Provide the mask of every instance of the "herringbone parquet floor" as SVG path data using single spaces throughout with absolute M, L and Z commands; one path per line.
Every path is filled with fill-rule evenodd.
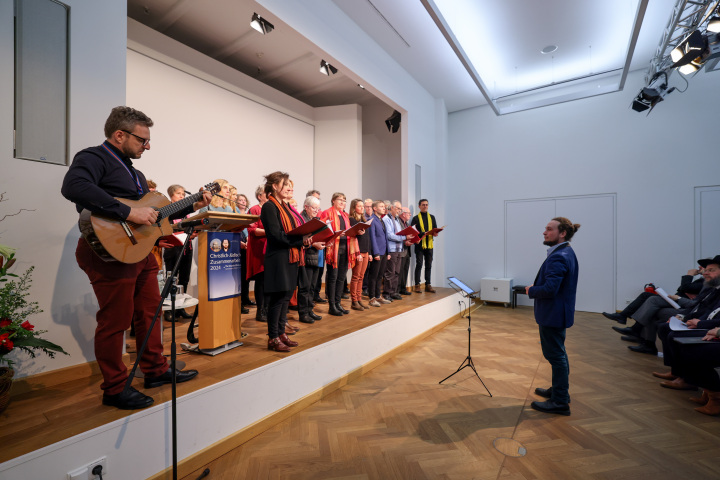
M 535 386 L 549 387 L 550 369 L 542 357 L 531 309 L 484 306 L 473 312 L 472 355 L 480 376 L 493 394 L 492 399 L 469 368 L 439 386 L 438 381 L 455 371 L 467 354 L 467 319 L 461 319 L 365 375 L 208 465 L 212 480 L 261 479 L 438 479 L 449 480 L 492 479 L 515 480 L 544 479 L 720 479 L 720 419 L 696 413 L 687 398 L 692 393 L 664 390 L 650 374 L 654 370 L 665 370 L 659 358 L 630 352 L 611 329 L 612 323 L 598 314 L 578 313 L 575 326 L 568 331 L 567 343 L 571 368 L 571 417 L 546 415 L 529 408 Z M 505 438 L 515 439 L 528 451 L 521 457 L 505 456 L 493 447 L 494 440 Z M 202 469 L 184 478 L 196 479 Z

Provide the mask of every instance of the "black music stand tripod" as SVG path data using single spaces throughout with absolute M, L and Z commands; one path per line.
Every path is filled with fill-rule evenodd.
M 467 356 L 460 365 L 457 370 L 439 382 L 440 385 L 445 381 L 461 371 L 465 368 L 471 368 L 486 390 L 491 398 L 493 396 L 476 370 L 474 363 L 471 356 L 471 300 L 476 298 L 477 292 L 473 292 L 464 285 L 466 284 L 458 285 L 453 281 L 454 277 L 448 279 L 450 282 L 450 286 L 463 296 L 463 298 L 467 300 L 468 338 L 468 352 Z
M 176 359 L 177 353 L 175 335 L 176 337 L 175 327 L 176 321 L 175 317 L 176 287 L 174 280 L 177 274 L 182 257 L 180 254 L 176 261 L 171 274 L 160 294 L 161 299 L 141 347 L 137 353 L 137 357 L 129 374 L 125 386 L 125 390 L 129 389 L 135 376 L 141 358 L 147 346 L 150 336 L 162 310 L 165 299 L 170 295 L 172 316 L 171 327 L 171 354 L 170 369 L 172 373 L 171 392 L 171 418 L 172 440 L 172 479 L 177 480 L 178 476 L 177 445 L 177 416 Z M 207 219 L 184 223 L 186 237 L 183 247 L 183 251 L 187 249 L 195 226 L 208 224 Z M 198 479 L 207 476 L 210 472 L 207 468 Z

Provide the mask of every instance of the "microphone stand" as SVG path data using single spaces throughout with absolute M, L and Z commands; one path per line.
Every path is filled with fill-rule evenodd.
M 160 295 L 161 299 L 143 342 L 129 375 L 123 391 L 129 390 L 141 358 L 147 346 L 151 334 L 158 318 L 159 318 L 165 300 L 170 294 L 171 304 L 171 313 L 172 317 L 171 326 L 171 355 L 170 368 L 172 379 L 171 402 L 172 453 L 173 471 L 173 480 L 177 480 L 177 419 L 176 364 L 176 353 L 175 325 L 176 321 L 175 314 L 175 305 L 177 288 L 175 284 L 175 277 L 182 259 L 182 255 L 179 255 L 176 261 L 169 279 L 165 283 L 163 290 Z M 190 226 L 185 229 L 186 238 L 183 247 L 183 255 L 188 246 L 195 226 Z M 210 473 L 208 469 L 207 474 L 204 472 L 201 478 Z
M 468 352 L 467 356 L 455 372 L 446 377 L 438 383 L 441 384 L 445 381 L 461 371 L 462 370 L 467 367 L 471 368 L 486 390 L 491 398 L 493 396 L 479 375 L 476 369 L 471 356 L 471 313 L 470 308 L 471 304 L 470 302 L 474 297 L 474 295 L 470 295 L 458 288 L 451 282 L 450 285 L 467 300 L 468 336 Z

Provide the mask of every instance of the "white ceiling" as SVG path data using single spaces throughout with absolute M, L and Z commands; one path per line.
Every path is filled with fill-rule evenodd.
M 434 0 L 435 6 L 447 8 L 443 12 L 449 27 L 471 34 L 462 46 L 466 52 L 479 52 L 476 68 L 493 99 L 539 85 L 562 81 L 585 72 L 594 73 L 623 66 L 638 0 Z M 330 77 L 319 74 L 322 51 L 252 0 L 128 0 L 128 15 L 146 25 L 253 77 L 312 106 L 323 106 L 353 103 L 366 104 L 380 102 L 342 71 Z M 436 98 L 443 98 L 449 112 L 486 104 L 485 98 L 420 0 L 331 0 Z M 676 0 L 650 0 L 632 59 L 631 69 L 647 69 Z M 275 31 L 263 36 L 248 25 L 255 11 L 275 24 Z M 550 43 L 558 46 L 558 51 L 548 57 L 539 51 Z M 575 73 L 567 73 L 570 65 L 581 66 Z M 458 15 L 448 8 L 462 6 Z

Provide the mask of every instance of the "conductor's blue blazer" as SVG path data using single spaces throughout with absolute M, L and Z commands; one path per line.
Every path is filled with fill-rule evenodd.
M 574 319 L 577 286 L 579 269 L 577 259 L 571 245 L 568 243 L 559 247 L 548 256 L 540 268 L 533 285 L 528 292 L 529 297 L 535 299 L 534 310 L 536 322 L 541 326 L 567 328 L 573 325 Z

